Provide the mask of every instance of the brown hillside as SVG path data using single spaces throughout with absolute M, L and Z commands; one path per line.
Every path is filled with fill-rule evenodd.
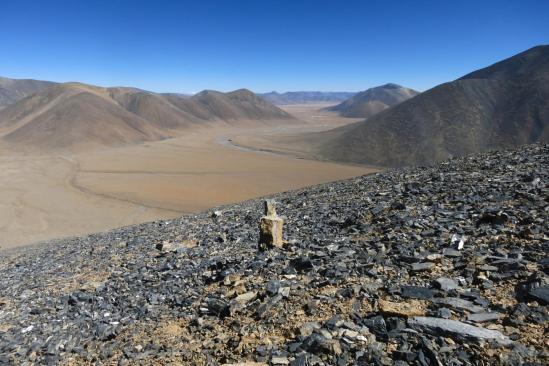
M 0 130 L 3 134 L 3 140 L 25 148 L 64 149 L 72 147 L 113 146 L 129 143 L 160 139 L 164 137 L 163 133 L 159 130 L 154 128 L 149 122 L 122 108 L 102 93 L 101 89 L 92 89 L 72 84 L 65 84 L 52 87 L 9 106 L 0 112 Z
M 390 83 L 377 87 L 371 88 L 357 94 L 345 101 L 333 107 L 328 110 L 339 112 L 341 116 L 346 117 L 361 118 L 368 118 L 394 105 L 398 104 L 415 96 L 420 93 L 412 89 L 395 84 Z
M 494 149 L 505 148 L 540 141 L 549 141 L 549 46 L 539 46 L 452 82 L 442 84 L 415 97 L 390 108 L 362 122 L 308 137 L 319 156 L 330 159 L 385 166 L 396 166 L 426 164 L 457 156 Z
M 189 98 L 175 94 L 161 95 L 133 88 L 105 88 L 78 83 L 58 84 L 40 91 L 0 110 L 0 139 L 20 148 L 56 150 L 79 150 L 85 148 L 101 146 L 113 146 L 161 139 L 174 136 L 191 127 L 210 125 L 220 122 L 224 123 L 237 124 L 241 121 L 292 120 L 290 115 L 246 90 L 240 90 L 229 93 L 206 91 Z

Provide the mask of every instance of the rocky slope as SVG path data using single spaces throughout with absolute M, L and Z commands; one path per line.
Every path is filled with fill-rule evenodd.
M 392 106 L 407 100 L 419 94 L 418 91 L 395 84 L 391 83 L 372 88 L 359 93 L 339 104 L 335 106 L 328 108 L 328 110 L 339 112 L 343 117 L 362 118 L 368 118 Z
M 424 164 L 440 161 L 453 157 L 500 148 L 508 148 L 528 143 L 549 141 L 549 46 L 538 46 L 454 81 L 442 84 L 377 114 L 362 122 L 309 137 L 310 142 L 321 156 L 328 159 L 383 166 L 402 166 Z
M 67 364 L 152 365 L 177 364 L 210 365 L 249 362 L 243 365 L 494 365 L 545 364 L 549 363 L 548 312 L 549 297 L 548 220 L 549 145 L 536 144 L 512 151 L 500 151 L 451 160 L 436 166 L 392 171 L 275 195 L 279 213 L 285 217 L 285 248 L 257 251 L 258 229 L 262 200 L 253 200 L 174 220 L 154 222 L 83 237 L 56 241 L 32 248 L 0 253 L 0 364 Z

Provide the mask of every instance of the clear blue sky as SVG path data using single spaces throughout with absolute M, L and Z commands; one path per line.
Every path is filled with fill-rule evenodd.
M 191 92 L 207 89 L 229 90 L 246 87 L 255 91 L 320 90 L 354 91 L 389 82 L 393 82 L 423 90 L 537 45 L 549 43 L 549 0 L 487 0 L 465 1 L 452 0 L 422 1 L 418 0 L 386 1 L 263 0 L 129 1 L 32 1 L 2 0 L 0 4 L 0 75 L 15 78 L 32 78 L 59 81 L 79 81 L 105 86 L 134 86 L 155 91 Z

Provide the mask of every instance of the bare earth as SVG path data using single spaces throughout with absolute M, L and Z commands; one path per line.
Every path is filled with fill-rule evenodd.
M 21 155 L 0 147 L 0 247 L 7 248 L 59 237 L 77 235 L 158 219 L 167 219 L 221 205 L 295 188 L 371 173 L 376 170 L 370 168 L 299 159 L 289 155 L 266 153 L 254 149 L 263 149 L 271 136 L 275 141 L 281 136 L 288 136 L 325 129 L 355 120 L 338 118 L 333 114 L 315 111 L 322 106 L 309 104 L 302 106 L 286 106 L 286 110 L 304 121 L 295 126 L 283 128 L 201 129 L 179 138 L 77 155 L 41 156 Z M 267 148 L 288 154 L 290 151 L 280 144 Z M 239 137 L 247 141 L 246 148 L 232 145 Z
M 334 105 L 326 103 L 320 103 L 316 104 L 289 105 L 281 107 L 287 111 L 306 123 L 290 127 L 285 126 L 281 127 L 249 131 L 231 136 L 231 143 L 242 148 L 247 148 L 263 150 L 311 160 L 322 160 L 307 141 L 306 136 L 314 132 L 319 132 L 356 122 L 363 121 L 365 118 L 347 118 L 339 116 L 336 112 L 323 111 L 322 109 Z

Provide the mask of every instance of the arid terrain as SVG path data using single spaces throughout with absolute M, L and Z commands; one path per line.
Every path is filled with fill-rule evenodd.
M 243 149 L 255 150 L 297 157 L 303 159 L 329 161 L 326 157 L 320 155 L 314 150 L 315 145 L 310 143 L 308 137 L 312 133 L 321 132 L 363 121 L 363 118 L 353 118 L 343 117 L 336 111 L 330 111 L 329 109 L 335 106 L 333 103 L 316 103 L 312 104 L 306 104 L 284 105 L 283 109 L 290 113 L 301 121 L 306 122 L 306 124 L 298 124 L 291 126 L 285 126 L 244 131 L 230 136 L 230 143 Z
M 37 246 L 0 251 L 0 365 L 130 365 L 263 366 L 392 365 L 396 366 L 471 365 L 547 365 L 549 360 L 549 312 L 548 212 L 549 144 L 533 144 L 516 149 L 457 158 L 429 167 L 398 169 L 273 195 L 270 203 L 284 219 L 284 245 L 258 246 L 259 226 L 264 210 L 262 199 L 244 201 L 169 220 L 161 220 L 73 238 L 56 240 Z
M 262 149 L 261 141 L 268 142 L 270 137 L 298 135 L 306 131 L 319 131 L 356 121 L 339 117 L 329 112 L 317 112 L 323 105 L 285 106 L 286 110 L 300 120 L 289 127 L 225 127 L 189 130 L 181 137 L 123 147 L 103 149 L 73 154 L 65 153 L 25 155 L 0 146 L 0 213 L 1 247 L 6 248 L 49 239 L 99 231 L 161 218 L 170 218 L 224 204 L 232 203 L 259 196 L 364 174 L 374 171 L 365 167 L 345 165 L 300 159 L 289 156 L 245 149 L 233 145 L 231 141 L 241 136 L 251 141 L 257 135 L 255 148 Z
M 137 1 L 4 1 L 0 7 L 0 220 L 0 366 L 549 366 L 549 26 L 549 1 L 310 1 Z

